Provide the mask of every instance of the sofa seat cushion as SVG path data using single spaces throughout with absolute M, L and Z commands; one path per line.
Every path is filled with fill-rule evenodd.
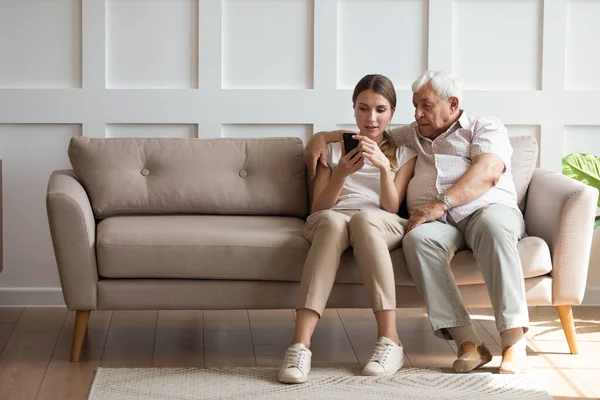
M 303 220 L 295 217 L 178 215 L 174 216 L 125 216 L 108 218 L 99 222 L 97 236 L 97 254 L 99 274 L 105 278 L 180 278 L 282 281 L 300 281 L 305 260 L 310 247 L 309 242 L 302 236 Z M 520 241 L 518 246 L 525 278 L 541 276 L 551 272 L 550 249 L 542 239 L 535 237 L 526 237 Z M 457 283 L 463 285 L 483 283 L 483 279 L 471 251 L 467 250 L 456 254 L 451 263 Z M 363 283 L 350 248 L 342 256 L 341 264 L 336 279 L 337 283 Z M 414 285 L 404 261 L 402 249 L 392 251 L 396 285 Z
M 293 281 L 299 278 L 310 244 L 302 235 L 303 220 L 295 217 L 249 216 L 174 215 L 170 216 L 125 216 L 108 218 L 99 222 L 97 230 L 97 255 L 99 275 L 105 278 L 189 278 L 222 279 L 273 280 Z
M 522 264 L 524 278 L 531 278 L 545 275 L 551 272 L 552 268 L 551 258 L 549 248 L 545 241 L 541 238 L 528 236 L 520 240 L 518 244 L 518 250 Z M 472 285 L 484 283 L 483 277 L 473 255 L 471 250 L 464 250 L 455 254 L 451 262 L 451 267 L 456 281 L 458 285 Z M 405 263 L 402 249 L 398 249 L 392 252 L 392 258 L 394 266 L 396 284 L 405 286 L 414 285 Z

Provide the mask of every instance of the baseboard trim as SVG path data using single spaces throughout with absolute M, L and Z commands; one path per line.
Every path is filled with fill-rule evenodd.
M 13 288 L 5 287 L 0 287 L 0 307 L 65 307 L 62 291 L 60 287 L 56 288 L 48 287 L 17 287 Z
M 586 290 L 584 298 L 582 304 L 586 305 L 595 306 L 600 306 L 600 286 L 595 286 L 593 287 L 587 287 Z

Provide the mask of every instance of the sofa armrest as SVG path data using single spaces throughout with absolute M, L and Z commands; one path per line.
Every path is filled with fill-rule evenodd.
M 97 310 L 97 288 L 98 276 L 95 249 L 95 220 L 87 194 L 74 173 L 69 170 L 54 171 L 50 177 L 47 189 L 46 204 L 48 218 L 52 241 L 65 302 L 70 310 Z
M 525 211 L 524 215 L 527 234 L 544 239 L 549 246 L 552 257 L 553 297 L 553 305 L 571 305 L 580 304 L 584 296 L 593 232 L 594 219 L 598 197 L 598 190 L 556 172 L 542 169 L 536 169 L 529 184 Z

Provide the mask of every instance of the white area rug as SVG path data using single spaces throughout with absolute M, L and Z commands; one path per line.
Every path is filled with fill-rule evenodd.
M 445 399 L 468 400 L 501 399 L 548 400 L 552 399 L 539 379 L 531 375 L 500 375 L 488 373 L 454 374 L 422 369 L 404 369 L 390 377 L 377 378 L 360 376 L 358 371 L 338 369 L 316 368 L 311 372 L 308 383 L 297 385 L 283 385 L 276 381 L 277 369 L 271 368 L 210 368 L 206 369 L 190 368 L 99 368 L 89 396 L 89 400 L 128 400 L 137 399 L 152 400 L 159 399 L 180 400 L 203 399 L 332 399 L 391 399 L 432 400 Z

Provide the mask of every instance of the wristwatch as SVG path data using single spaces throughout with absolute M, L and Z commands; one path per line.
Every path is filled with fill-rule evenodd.
M 436 196 L 436 200 L 441 202 L 444 203 L 448 210 L 452 208 L 452 204 L 450 201 L 450 200 L 447 195 L 443 192 L 441 193 L 440 193 Z

